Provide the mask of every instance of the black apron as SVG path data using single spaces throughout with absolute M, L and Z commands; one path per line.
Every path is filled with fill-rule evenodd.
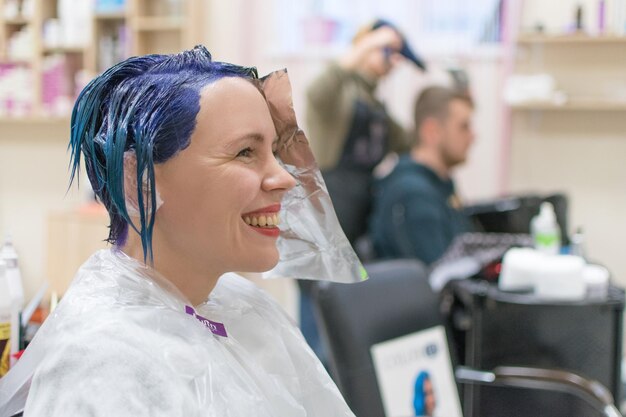
M 371 189 L 373 168 L 384 158 L 389 146 L 389 118 L 383 107 L 376 108 L 361 100 L 356 100 L 353 120 L 339 161 L 336 167 L 322 172 L 340 224 L 349 241 L 353 244 L 356 239 L 366 233 L 368 218 L 370 213 L 372 200 Z

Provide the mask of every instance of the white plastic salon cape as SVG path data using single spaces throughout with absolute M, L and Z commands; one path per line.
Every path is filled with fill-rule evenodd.
M 243 277 L 233 274 L 223 275 L 206 302 L 192 307 L 178 291 L 152 269 L 130 258 L 117 249 L 97 251 L 79 270 L 70 288 L 52 316 L 48 318 L 17 365 L 0 383 L 0 417 L 9 416 L 25 407 L 25 416 L 137 417 L 141 416 L 282 417 L 309 417 L 354 416 L 325 370 L 308 346 L 295 325 L 272 298 Z

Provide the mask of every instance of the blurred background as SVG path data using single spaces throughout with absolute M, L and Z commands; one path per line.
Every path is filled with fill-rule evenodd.
M 125 57 L 139 54 L 176 52 L 202 42 L 217 60 L 257 66 L 261 74 L 285 67 L 289 69 L 296 113 L 305 132 L 305 89 L 326 63 L 345 52 L 357 29 L 379 17 L 393 22 L 427 63 L 430 71 L 423 73 L 406 63 L 381 83 L 377 92 L 391 114 L 410 130 L 414 98 L 425 85 L 449 82 L 450 70 L 462 70 L 468 75 L 471 93 L 476 104 L 474 123 L 477 138 L 467 162 L 455 175 L 460 194 L 465 202 L 478 202 L 512 194 L 564 192 L 569 198 L 569 232 L 578 227 L 585 229 L 587 257 L 608 267 L 617 283 L 626 284 L 626 265 L 618 238 L 626 235 L 626 40 L 626 5 L 624 0 L 547 1 L 533 0 L 333 0 L 0 0 L 0 236 L 11 236 L 19 256 L 27 301 L 46 279 L 61 292 L 77 268 L 106 237 L 107 215 L 94 204 L 86 176 L 81 177 L 80 189 L 68 189 L 68 160 L 69 117 L 75 96 L 92 77 Z M 289 290 L 275 287 L 285 305 L 296 301 Z

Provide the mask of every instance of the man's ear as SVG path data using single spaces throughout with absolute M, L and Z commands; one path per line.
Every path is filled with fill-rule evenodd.
M 420 143 L 426 145 L 431 145 L 438 141 L 441 134 L 442 127 L 440 121 L 435 117 L 428 117 L 423 120 L 419 130 Z

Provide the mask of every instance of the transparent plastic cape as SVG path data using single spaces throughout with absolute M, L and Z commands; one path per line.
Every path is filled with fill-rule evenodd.
M 25 407 L 25 416 L 42 416 L 53 417 L 87 415 L 95 417 L 157 416 L 268 417 L 354 417 L 338 390 L 293 323 L 270 297 L 252 283 L 236 274 L 223 275 L 206 302 L 194 307 L 164 278 L 150 268 L 114 249 L 96 252 L 80 269 L 60 305 L 45 322 L 18 363 L 0 382 L 0 416 L 10 416 Z
M 279 264 L 272 270 L 261 275 L 265 278 L 286 277 L 299 279 L 324 280 L 349 283 L 367 279 L 367 274 L 342 230 L 337 219 L 329 194 L 304 132 L 298 127 L 292 101 L 291 87 L 286 69 L 274 72 L 259 80 L 259 87 L 266 99 L 278 136 L 276 153 L 286 170 L 292 174 L 297 181 L 296 187 L 285 195 L 282 203 L 281 216 L 281 233 L 277 243 L 280 256 Z

